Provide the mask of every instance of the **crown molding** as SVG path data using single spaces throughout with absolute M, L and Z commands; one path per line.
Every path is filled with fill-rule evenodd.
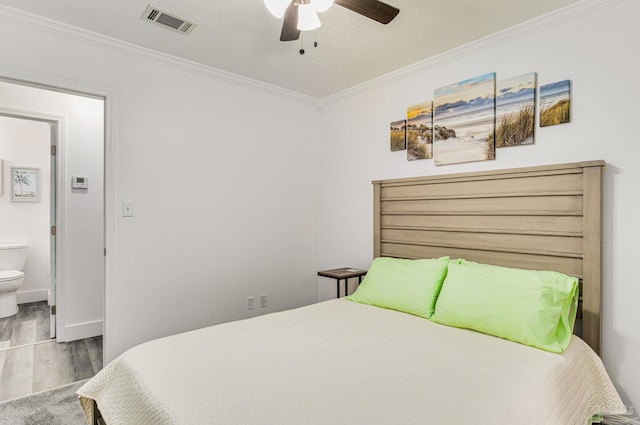
M 319 103 L 320 99 L 286 89 L 267 83 L 167 54 L 73 26 L 20 10 L 6 6 L 0 4 L 0 21 L 53 36 L 67 39 L 95 47 L 154 62 L 187 72 L 242 87 L 282 97 L 316 107 Z
M 412 75 L 438 66 L 446 62 L 455 60 L 487 48 L 518 38 L 535 31 L 545 28 L 560 25 L 586 14 L 615 4 L 634 0 L 584 0 L 498 32 L 445 52 L 394 71 L 328 96 L 321 99 L 321 104 L 325 106 L 355 94 L 376 88 L 380 86 L 406 78 Z
M 317 98 L 260 81 L 136 45 L 16 9 L 6 6 L 0 5 L 0 22 L 5 22 L 32 30 L 63 38 L 172 67 L 177 69 L 220 81 L 278 96 L 317 107 L 320 114 L 325 106 L 352 95 L 384 85 L 436 67 L 446 62 L 458 59 L 481 50 L 497 45 L 547 27 L 557 26 L 599 9 L 632 0 L 585 0 L 573 4 L 445 52 L 394 71 L 323 98 Z M 38 82 L 48 81 L 55 86 L 56 77 L 34 74 Z M 29 72 L 21 71 L 16 73 L 25 77 Z M 0 72 L 10 70 L 0 67 Z M 87 86 L 79 81 L 79 85 Z

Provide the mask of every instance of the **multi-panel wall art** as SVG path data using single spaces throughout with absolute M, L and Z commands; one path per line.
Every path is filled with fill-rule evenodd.
M 489 73 L 439 88 L 434 91 L 434 100 L 407 107 L 407 119 L 391 122 L 391 151 L 401 150 L 406 146 L 408 160 L 429 159 L 434 157 L 436 165 L 443 165 L 496 159 L 496 148 L 534 144 L 535 133 L 537 74 L 534 72 L 502 80 L 496 80 L 496 73 Z M 539 122 L 541 127 L 570 122 L 570 80 L 565 80 L 540 87 L 540 113 Z

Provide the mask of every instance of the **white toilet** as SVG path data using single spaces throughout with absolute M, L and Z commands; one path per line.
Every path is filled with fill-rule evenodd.
M 24 267 L 28 256 L 29 248 L 29 244 L 0 244 L 0 318 L 8 317 L 16 314 L 18 310 L 16 294 L 24 279 Z

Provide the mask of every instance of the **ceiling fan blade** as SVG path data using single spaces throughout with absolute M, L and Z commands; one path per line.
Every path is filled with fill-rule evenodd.
M 280 39 L 280 41 L 293 41 L 299 39 L 300 34 L 300 30 L 297 29 L 298 19 L 298 8 L 293 1 L 288 7 L 285 12 L 283 24 Z
M 352 11 L 374 20 L 383 24 L 387 24 L 395 18 L 399 12 L 399 9 L 377 0 L 334 0 L 334 3 L 346 8 Z

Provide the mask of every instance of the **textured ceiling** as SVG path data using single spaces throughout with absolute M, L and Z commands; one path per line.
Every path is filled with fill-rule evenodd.
M 322 98 L 488 35 L 577 2 L 573 0 L 387 0 L 389 4 L 399 8 L 400 12 L 394 21 L 385 26 L 336 5 L 319 16 L 323 24 L 319 31 L 304 34 L 305 56 L 299 56 L 300 41 L 279 42 L 281 21 L 271 16 L 261 0 L 152 0 L 149 4 L 200 25 L 190 35 L 185 36 L 139 20 L 150 0 L 0 0 L 2 4 L 141 46 L 315 97 Z M 318 48 L 313 47 L 314 38 L 318 40 Z

